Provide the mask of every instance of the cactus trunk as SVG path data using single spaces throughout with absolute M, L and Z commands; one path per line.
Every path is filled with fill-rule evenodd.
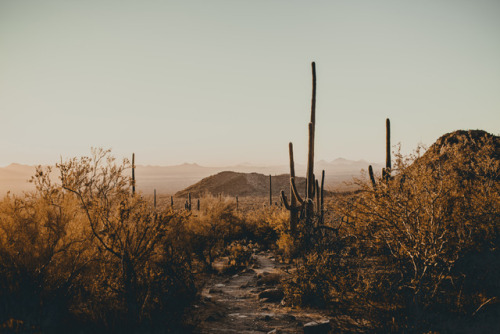
M 133 153 L 132 156 L 132 194 L 135 195 L 135 153 Z
M 270 173 L 269 178 L 269 206 L 272 207 L 272 178 Z

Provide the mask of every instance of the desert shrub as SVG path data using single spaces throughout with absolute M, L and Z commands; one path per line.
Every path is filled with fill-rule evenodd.
M 364 279 L 368 280 L 371 287 L 365 296 L 368 300 L 380 303 L 379 310 L 386 310 L 386 319 L 395 319 L 399 330 L 430 330 L 445 326 L 446 319 L 470 319 L 480 310 L 493 306 L 498 299 L 500 291 L 499 278 L 498 242 L 500 204 L 499 161 L 495 159 L 495 144 L 487 140 L 473 156 L 458 151 L 456 146 L 451 158 L 444 160 L 429 159 L 429 155 L 420 156 L 418 150 L 414 156 L 404 157 L 398 153 L 395 166 L 395 176 L 389 181 L 379 180 L 375 189 L 367 182 L 361 183 L 365 192 L 353 198 L 353 210 L 343 212 L 356 222 L 357 229 L 367 237 L 363 243 L 372 250 L 371 259 L 376 265 L 371 269 L 363 269 Z
M 205 269 L 211 269 L 214 261 L 225 253 L 226 247 L 234 240 L 241 239 L 243 231 L 242 228 L 242 223 L 235 211 L 235 204 L 226 199 L 222 200 L 214 198 L 206 198 L 203 200 L 205 209 L 197 215 L 190 215 L 187 227 L 190 237 L 190 242 L 192 251 L 199 261 L 204 264 Z
M 21 198 L 6 197 L 0 205 L 0 277 L 1 291 L 0 320 L 4 322 L 13 319 L 34 330 L 46 332 L 59 331 L 66 325 L 66 330 L 77 327 L 81 330 L 95 332 L 118 332 L 160 328 L 164 331 L 178 327 L 184 310 L 196 295 L 191 270 L 191 253 L 185 247 L 185 215 L 167 210 L 153 210 L 140 196 L 130 193 L 130 180 L 125 174 L 129 163 L 116 164 L 109 151 L 93 150 L 92 156 L 72 159 L 56 166 L 60 173 L 60 183 L 52 183 L 49 177 L 50 171 L 39 169 L 33 180 L 37 186 L 37 192 Z
M 497 144 L 485 137 L 475 148 L 473 154 L 463 149 L 451 146 L 448 153 L 420 155 L 420 149 L 408 157 L 397 153 L 392 176 L 389 180 L 378 178 L 374 188 L 368 178 L 356 181 L 362 190 L 357 193 L 339 197 L 328 207 L 332 214 L 324 229 L 316 229 L 303 220 L 299 222 L 297 235 L 285 244 L 292 245 L 305 236 L 312 247 L 303 247 L 294 260 L 296 272 L 284 282 L 286 298 L 291 304 L 326 307 L 339 315 L 348 315 L 359 322 L 356 330 L 412 332 L 472 330 L 472 326 L 486 326 L 486 331 L 491 331 L 499 315 L 500 279 L 499 243 L 500 211 L 500 171 Z M 301 223 L 312 227 L 309 232 L 301 230 Z
M 274 246 L 278 238 L 279 233 L 279 229 L 277 226 L 282 226 L 283 211 L 276 207 L 264 207 L 257 210 L 251 210 L 241 214 L 241 218 L 244 222 L 245 234 L 246 238 L 266 249 Z
M 78 287 L 81 282 L 81 275 L 88 266 L 92 252 L 88 249 L 89 243 L 81 220 L 74 208 L 74 203 L 68 198 L 63 198 L 58 191 L 47 196 L 31 194 L 19 197 L 9 195 L 0 202 L 0 324 L 14 318 L 18 322 L 22 330 L 38 329 L 55 330 L 62 325 L 69 315 L 69 310 L 78 293 Z
M 198 212 L 191 212 L 186 225 L 186 232 L 188 236 L 188 246 L 195 257 L 203 266 L 203 270 L 212 270 L 214 261 L 220 257 L 229 256 L 231 260 L 249 252 L 258 247 L 266 247 L 271 244 L 276 240 L 276 235 L 275 230 L 269 225 L 269 209 L 254 210 L 246 211 L 237 210 L 234 200 L 228 197 L 221 198 L 209 196 L 205 196 L 201 201 L 203 202 L 203 209 Z M 245 250 L 241 255 L 234 254 L 239 252 Z M 237 259 L 235 263 L 239 263 Z M 246 260 L 241 263 L 247 262 Z
M 228 258 L 228 264 L 230 268 L 238 270 L 247 267 L 251 263 L 254 244 L 240 241 L 234 241 L 230 244 L 229 244 L 226 250 Z
M 294 275 L 290 279 L 285 280 L 283 284 L 287 302 L 292 305 L 297 306 L 305 306 L 303 305 L 325 308 L 330 302 L 334 281 L 334 271 L 331 270 L 335 267 L 329 262 L 334 259 L 326 253 L 312 252 L 305 256 L 302 263 L 298 266 Z

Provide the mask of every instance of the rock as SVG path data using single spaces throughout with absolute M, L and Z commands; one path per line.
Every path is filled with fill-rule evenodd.
M 270 275 L 270 273 L 266 271 L 262 271 L 264 272 L 261 272 L 257 274 L 257 278 L 262 278 L 268 275 Z
M 284 293 L 282 290 L 278 289 L 267 289 L 259 293 L 258 297 L 261 299 L 267 298 L 268 300 L 268 302 L 279 302 L 283 299 L 284 295 Z
M 270 273 L 266 272 L 265 274 L 260 277 L 259 276 L 256 283 L 258 286 L 263 285 L 278 285 L 281 280 L 281 276 L 277 273 Z
M 216 321 L 222 318 L 223 316 L 224 315 L 220 312 L 216 312 L 212 314 L 207 317 L 206 320 L 207 322 L 211 322 Z
M 292 315 L 288 314 L 286 314 L 282 316 L 283 319 L 287 321 L 295 321 L 296 319 L 296 317 Z
M 307 323 L 303 326 L 304 332 L 304 334 L 328 334 L 331 328 L 330 320 L 326 319 L 327 320 L 315 321 Z
M 209 294 L 220 294 L 224 292 L 220 289 L 219 289 L 212 288 L 208 290 Z

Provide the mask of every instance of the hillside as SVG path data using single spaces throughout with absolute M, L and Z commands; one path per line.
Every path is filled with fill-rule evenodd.
M 466 181 L 474 179 L 479 171 L 481 170 L 477 168 L 481 163 L 496 164 L 498 171 L 500 160 L 500 137 L 494 135 L 482 130 L 458 130 L 442 136 L 418 159 L 414 162 L 416 167 L 423 164 L 429 168 L 434 169 L 439 169 L 446 173 L 450 173 L 459 179 Z M 492 177 L 498 182 L 498 174 Z
M 195 184 L 175 194 L 176 197 L 186 197 L 190 192 L 193 197 L 199 197 L 205 194 L 217 195 L 222 194 L 229 196 L 269 196 L 269 175 L 254 173 L 243 173 L 228 171 L 224 171 L 203 179 Z M 280 191 L 284 190 L 288 191 L 290 178 L 289 174 L 281 174 L 283 175 L 271 176 L 272 186 L 272 193 L 273 197 L 279 196 Z M 305 177 L 297 177 L 296 183 L 298 190 L 305 189 Z

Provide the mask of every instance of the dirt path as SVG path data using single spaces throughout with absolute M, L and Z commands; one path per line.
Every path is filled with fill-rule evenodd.
M 281 305 L 282 293 L 278 286 L 280 276 L 287 275 L 282 269 L 282 265 L 276 263 L 271 253 L 260 253 L 253 255 L 256 263 L 253 267 L 229 278 L 217 277 L 208 283 L 202 293 L 202 301 L 196 306 L 196 312 L 200 322 L 194 333 L 238 333 L 242 334 L 267 333 L 304 333 L 304 325 L 313 321 L 320 322 L 326 320 L 325 316 L 317 312 L 310 312 L 288 308 Z

